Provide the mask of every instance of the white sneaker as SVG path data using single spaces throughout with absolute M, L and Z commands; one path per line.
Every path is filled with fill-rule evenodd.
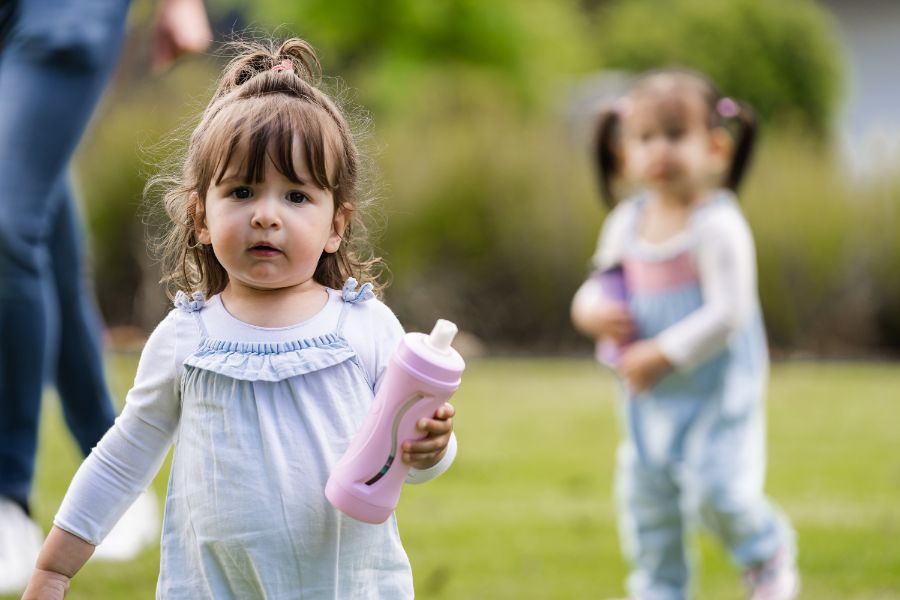
M 798 597 L 800 588 L 800 577 L 793 556 L 785 549 L 780 549 L 775 556 L 766 562 L 745 572 L 744 577 L 750 591 L 750 600 L 793 600 Z
M 160 529 L 160 520 L 159 507 L 155 496 L 152 491 L 148 490 L 141 494 L 129 508 L 100 545 L 96 549 L 92 558 L 109 561 L 125 561 L 133 559 L 146 547 L 159 541 Z
M 0 497 L 0 595 L 10 595 L 22 593 L 27 585 L 43 542 L 42 532 L 36 523 L 32 521 L 18 504 L 4 497 Z

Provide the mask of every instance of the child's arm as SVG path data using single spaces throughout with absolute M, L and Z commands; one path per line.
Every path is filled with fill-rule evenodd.
M 628 384 L 628 389 L 633 393 L 639 393 L 652 387 L 658 379 L 671 369 L 673 365 L 655 340 L 639 340 L 631 344 L 623 350 L 621 357 L 616 364 L 617 371 Z
M 172 441 L 179 417 L 180 407 L 177 382 L 180 376 L 181 347 L 195 344 L 199 338 L 195 328 L 184 330 L 178 327 L 179 320 L 192 317 L 172 312 L 157 328 L 150 337 L 142 353 L 134 385 L 127 395 L 125 409 L 77 471 L 54 521 L 54 527 L 44 546 L 37 567 L 32 576 L 33 590 L 59 590 L 61 585 L 79 569 L 139 494 L 147 487 L 164 460 Z
M 749 227 L 737 208 L 727 205 L 714 208 L 717 212 L 709 214 L 701 229 L 697 252 L 697 264 L 703 296 L 703 305 L 685 318 L 662 332 L 657 338 L 660 349 L 677 369 L 685 371 L 692 370 L 725 348 L 732 334 L 739 329 L 758 308 L 755 249 Z
M 95 546 L 64 530 L 54 526 L 45 541 L 37 561 L 36 566 L 22 600 L 54 600 L 63 598 L 68 591 L 71 578 L 87 561 L 94 552 Z

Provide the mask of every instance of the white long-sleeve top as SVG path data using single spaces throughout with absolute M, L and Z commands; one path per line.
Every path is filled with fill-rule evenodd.
M 691 370 L 724 348 L 732 334 L 759 310 L 755 250 L 751 230 L 731 192 L 721 191 L 712 199 L 698 206 L 693 212 L 685 229 L 661 243 L 652 243 L 639 236 L 641 198 L 634 198 L 621 203 L 610 214 L 604 223 L 593 260 L 595 268 L 603 270 L 621 263 L 628 252 L 636 250 L 647 256 L 664 258 L 688 251 L 699 276 L 704 304 L 687 317 L 663 331 L 655 339 L 668 360 L 679 370 Z
M 151 334 L 141 356 L 133 388 L 129 391 L 123 412 L 76 474 L 54 522 L 59 527 L 97 545 L 158 471 L 177 435 L 182 414 L 182 381 L 186 373 L 184 361 L 196 351 L 203 338 L 194 313 L 174 309 Z M 299 417 L 285 407 L 294 405 L 281 396 L 269 403 L 265 382 L 247 382 L 255 398 L 248 399 L 258 412 L 259 425 L 272 424 L 279 439 L 293 441 L 302 437 L 297 450 L 314 465 L 302 467 L 301 478 L 293 474 L 298 486 L 312 485 L 311 494 L 322 504 L 321 489 L 329 464 L 336 460 L 330 447 L 334 423 L 360 422 L 368 404 L 347 396 L 346 383 L 329 393 L 327 378 L 317 384 L 329 398 L 346 398 L 346 406 L 317 406 L 310 416 L 304 415 L 301 400 Z M 326 306 L 309 321 L 285 328 L 261 328 L 243 322 L 229 314 L 218 295 L 209 300 L 202 310 L 202 320 L 211 337 L 239 344 L 289 344 L 301 340 L 316 339 L 333 333 L 345 304 L 339 291 L 330 290 Z M 341 334 L 354 353 L 373 392 L 379 386 L 388 361 L 404 332 L 391 310 L 375 299 L 347 307 Z M 384 525 L 386 538 L 378 538 L 362 555 L 383 552 L 396 553 L 401 564 L 405 562 L 393 519 Z M 408 482 L 423 482 L 440 475 L 453 461 L 457 445 L 453 436 L 444 459 L 429 470 L 411 470 Z M 312 554 L 313 558 L 322 553 L 324 564 L 310 567 L 313 572 L 336 573 L 337 566 L 329 563 L 329 550 Z M 347 523 L 337 525 L 345 537 L 345 546 L 355 533 Z M 376 531 L 375 526 L 359 524 L 359 535 L 368 536 Z M 197 476 L 216 478 L 198 465 Z M 330 512 L 314 519 L 332 519 Z M 342 567 L 351 563 L 345 558 Z

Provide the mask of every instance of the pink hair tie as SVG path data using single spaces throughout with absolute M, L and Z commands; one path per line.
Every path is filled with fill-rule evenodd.
M 291 70 L 289 71 L 293 71 L 293 62 L 289 59 L 283 59 L 280 63 L 272 67 L 272 70 L 277 72 Z
M 732 99 L 728 97 L 724 97 L 719 99 L 716 105 L 716 110 L 723 118 L 735 118 L 740 112 L 740 106 Z

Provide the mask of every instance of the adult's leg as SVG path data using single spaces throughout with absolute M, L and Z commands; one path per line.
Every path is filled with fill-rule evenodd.
M 73 152 L 118 57 L 127 10 L 127 0 L 30 0 L 22 2 L 0 57 L 0 493 L 21 500 L 29 493 L 36 448 L 37 425 L 47 349 L 46 280 L 51 277 L 47 244 L 54 212 L 54 189 L 61 182 Z
M 83 454 L 87 455 L 113 423 L 115 414 L 109 395 L 103 368 L 100 334 L 102 327 L 84 266 L 81 237 L 77 215 L 67 179 L 58 188 L 60 208 L 53 224 L 49 247 L 55 290 L 55 317 L 58 322 L 55 364 L 55 379 L 67 424 Z

